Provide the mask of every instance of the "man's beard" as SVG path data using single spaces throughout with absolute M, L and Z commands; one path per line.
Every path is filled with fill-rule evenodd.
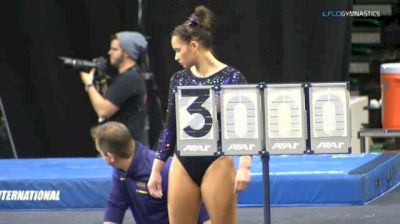
M 114 62 L 111 64 L 111 65 L 117 69 L 118 69 L 121 63 L 122 63 L 123 57 L 124 56 L 122 56 L 115 58 Z

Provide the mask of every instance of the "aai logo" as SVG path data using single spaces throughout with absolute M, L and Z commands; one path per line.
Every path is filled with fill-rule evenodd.
M 182 151 L 199 152 L 206 152 L 210 150 L 210 145 L 186 145 L 188 146 L 184 147 Z
M 298 142 L 293 143 L 287 142 L 277 142 L 279 143 L 275 143 L 272 147 L 272 149 L 278 150 L 291 149 L 298 149 L 296 148 L 300 145 L 299 144 Z
M 228 147 L 227 151 L 250 151 L 254 149 L 255 148 L 255 144 L 232 144 Z
M 344 144 L 344 142 L 320 142 L 317 146 L 318 149 L 330 149 L 332 148 L 339 149 L 343 148 Z

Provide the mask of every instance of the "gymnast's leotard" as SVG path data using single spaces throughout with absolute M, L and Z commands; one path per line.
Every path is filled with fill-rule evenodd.
M 177 86 L 195 86 L 214 85 L 237 84 L 243 84 L 247 83 L 243 75 L 236 69 L 230 66 L 227 66 L 211 76 L 205 78 L 201 78 L 194 76 L 190 69 L 184 69 L 177 72 L 172 76 L 170 81 L 169 96 L 166 123 L 158 142 L 156 156 L 159 160 L 165 161 L 175 152 L 176 144 L 176 129 L 175 96 L 177 90 Z M 178 156 L 179 159 L 189 175 L 196 184 L 200 186 L 203 177 L 207 169 L 217 158 L 216 156 L 190 157 L 187 156 L 183 157 Z M 215 91 L 218 96 L 220 91 Z

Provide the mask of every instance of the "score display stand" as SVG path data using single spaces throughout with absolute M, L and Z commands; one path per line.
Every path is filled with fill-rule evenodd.
M 270 213 L 270 202 L 269 163 L 270 155 L 350 153 L 351 136 L 348 83 L 313 83 L 271 84 L 261 83 L 257 84 L 209 86 L 177 86 L 176 102 L 177 152 L 181 156 L 226 156 L 260 155 L 263 169 L 264 223 L 271 224 Z M 220 113 L 220 121 L 218 121 L 218 113 Z

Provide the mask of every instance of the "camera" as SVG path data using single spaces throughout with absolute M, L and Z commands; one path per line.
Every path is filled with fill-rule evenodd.
M 93 59 L 93 61 L 91 61 L 83 59 L 72 58 L 60 56 L 59 59 L 62 60 L 63 65 L 68 68 L 72 68 L 73 70 L 80 71 L 87 71 L 91 69 L 92 68 L 96 68 L 96 79 L 100 78 L 104 78 L 104 76 L 107 76 L 106 71 L 108 66 L 108 62 L 106 58 L 102 57 L 98 57 Z

